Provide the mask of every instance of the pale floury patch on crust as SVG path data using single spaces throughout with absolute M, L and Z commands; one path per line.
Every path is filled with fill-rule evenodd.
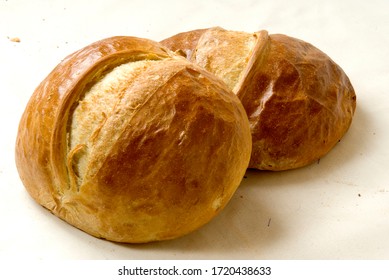
M 69 141 L 69 154 L 72 155 L 71 164 L 68 168 L 71 168 L 77 178 L 77 184 L 80 185 L 84 177 L 88 162 L 88 155 L 93 152 L 94 144 L 97 137 L 99 137 L 99 133 L 107 119 L 111 117 L 115 112 L 117 105 L 125 95 L 127 95 L 129 108 L 136 107 L 136 101 L 137 97 L 128 92 L 128 88 L 139 75 L 154 63 L 161 63 L 161 61 L 139 61 L 131 62 L 118 66 L 108 73 L 85 93 L 74 110 L 70 120 Z M 111 135 L 112 142 L 117 136 Z
M 214 73 L 224 81 L 231 90 L 234 90 L 240 79 L 243 72 L 247 65 L 252 51 L 256 42 L 256 35 L 244 32 L 232 32 L 219 28 L 213 28 L 207 30 L 201 37 L 193 54 L 191 60 L 205 69 Z M 233 53 L 230 49 L 234 49 Z

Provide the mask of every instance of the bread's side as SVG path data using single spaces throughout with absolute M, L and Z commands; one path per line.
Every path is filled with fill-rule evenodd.
M 249 117 L 253 139 L 253 152 L 250 167 L 261 169 L 276 170 L 283 170 L 305 166 L 319 159 L 328 153 L 340 140 L 346 132 L 351 124 L 356 105 L 356 98 L 354 90 L 347 76 L 341 68 L 324 53 L 309 43 L 283 35 L 270 35 L 266 48 L 263 52 L 259 63 L 252 75 L 243 85 L 238 94 L 244 106 Z

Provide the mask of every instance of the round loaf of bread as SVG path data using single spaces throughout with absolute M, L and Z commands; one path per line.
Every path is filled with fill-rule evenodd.
M 253 145 L 249 167 L 266 170 L 284 170 L 301 167 L 318 160 L 326 154 L 339 142 L 350 126 L 356 106 L 356 94 L 347 76 L 341 68 L 323 52 L 307 42 L 281 34 L 270 35 L 265 31 L 251 33 L 231 31 L 216 27 L 208 29 L 201 29 L 177 34 L 160 42 L 170 49 L 184 56 L 190 61 L 219 76 L 240 99 L 249 118 Z
M 92 44 L 70 55 L 59 64 L 37 88 L 31 98 L 20 121 L 16 145 L 16 164 L 23 183 L 32 197 L 57 216 L 78 228 L 94 236 L 114 241 L 136 243 L 176 238 L 197 229 L 212 219 L 229 201 L 242 179 L 248 165 L 252 146 L 249 124 L 244 108 L 238 98 L 214 75 L 173 54 L 160 44 L 149 40 L 132 37 L 113 37 Z

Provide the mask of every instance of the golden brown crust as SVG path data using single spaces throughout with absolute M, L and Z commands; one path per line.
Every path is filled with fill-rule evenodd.
M 195 31 L 194 42 L 179 42 L 183 39 L 188 40 L 192 38 L 188 32 L 183 35 L 178 34 L 161 42 L 174 51 L 178 51 L 181 46 L 194 47 L 186 53 L 193 53 L 189 60 L 226 79 L 230 79 L 220 69 L 235 67 L 229 58 L 237 55 L 243 57 L 250 56 L 245 67 L 239 66 L 238 72 L 241 73 L 238 80 L 227 84 L 237 94 L 246 110 L 250 123 L 253 140 L 253 147 L 250 167 L 268 170 L 284 170 L 304 166 L 320 158 L 330 151 L 346 132 L 350 126 L 356 105 L 356 98 L 354 90 L 347 76 L 342 69 L 325 54 L 310 44 L 300 40 L 283 35 L 268 35 L 266 31 L 261 31 L 241 37 L 240 42 L 236 43 L 235 31 L 229 31 L 218 28 L 212 28 L 199 31 Z M 253 38 L 256 42 L 249 52 L 242 52 L 241 44 L 248 44 Z M 204 53 L 199 60 L 196 55 L 204 49 L 208 57 L 204 58 Z M 225 56 L 224 60 L 220 60 L 219 56 Z
M 57 66 L 37 88 L 30 100 L 20 122 L 16 146 L 16 163 L 21 178 L 27 190 L 35 200 L 69 223 L 95 236 L 119 242 L 145 242 L 175 238 L 195 230 L 210 220 L 225 206 L 238 186 L 248 165 L 251 149 L 251 140 L 247 116 L 238 98 L 213 75 L 174 55 L 157 42 L 131 37 L 113 37 L 92 44 L 69 56 Z M 125 90 L 114 98 L 114 107 L 97 105 L 95 110 L 101 110 L 102 118 L 89 128 L 76 122 L 90 115 L 92 108 L 81 104 L 91 102 L 86 96 L 100 92 L 93 87 L 125 64 L 139 71 L 124 82 Z M 143 69 L 142 61 L 147 62 Z M 91 115 L 98 116 L 98 111 Z M 81 157 L 85 163 L 81 164 Z
M 162 41 L 161 40 L 161 44 L 167 47 L 171 50 L 178 53 L 179 54 L 183 56 L 189 60 L 191 60 L 192 55 L 196 48 L 198 41 L 200 38 L 208 29 L 196 29 L 198 30 L 194 30 L 186 32 L 179 33 L 171 37 L 167 38 Z

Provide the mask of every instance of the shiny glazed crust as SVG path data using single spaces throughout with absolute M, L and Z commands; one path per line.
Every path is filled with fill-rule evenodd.
M 260 31 L 252 34 L 226 30 L 216 27 L 215 28 L 196 30 L 177 34 L 160 42 L 177 53 L 185 56 L 189 60 L 219 76 L 240 99 L 249 118 L 253 144 L 252 154 L 249 167 L 267 170 L 285 170 L 304 166 L 323 157 L 338 143 L 350 126 L 356 105 L 356 94 L 347 76 L 341 68 L 324 53 L 307 42 L 280 34 L 269 35 L 266 31 Z
M 92 235 L 114 241 L 137 243 L 176 238 L 195 230 L 209 221 L 226 205 L 238 186 L 248 165 L 252 146 L 249 125 L 245 111 L 239 100 L 218 78 L 172 53 L 160 44 L 149 40 L 131 37 L 113 37 L 92 44 L 70 55 L 59 64 L 37 88 L 31 98 L 20 121 L 16 145 L 16 163 L 21 178 L 27 190 L 36 201 L 67 222 Z

